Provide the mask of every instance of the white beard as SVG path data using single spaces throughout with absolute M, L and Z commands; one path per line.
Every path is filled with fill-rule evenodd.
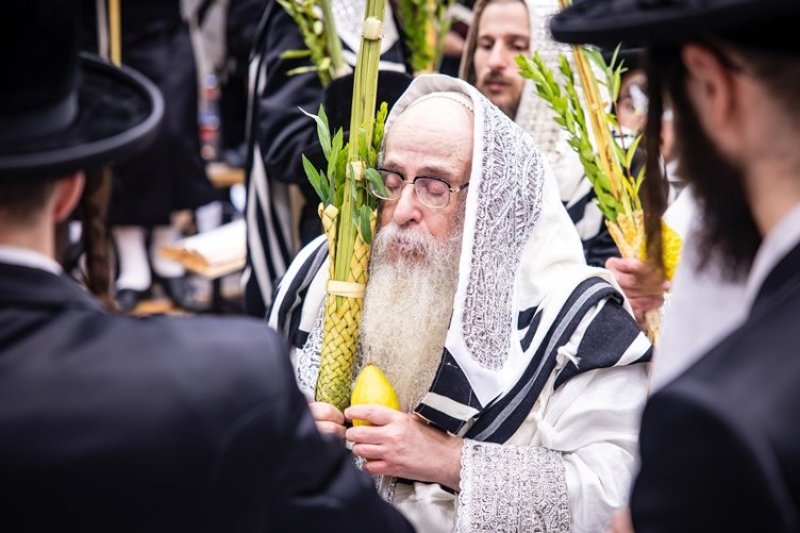
M 371 264 L 360 329 L 360 341 L 363 364 L 375 363 L 386 375 L 398 394 L 401 410 L 409 413 L 429 390 L 440 361 L 453 308 L 453 299 L 457 284 L 460 249 L 461 224 L 456 223 L 449 241 L 441 243 L 428 234 L 412 229 L 402 229 L 392 223 L 380 229 L 373 243 Z

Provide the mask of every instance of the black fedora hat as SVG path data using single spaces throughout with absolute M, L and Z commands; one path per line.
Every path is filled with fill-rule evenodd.
M 93 56 L 79 53 L 79 23 L 78 2 L 74 0 L 11 0 L 3 4 L 4 15 L 0 18 L 0 50 L 5 78 L 0 87 L 0 176 L 1 180 L 56 178 L 74 171 L 110 162 L 138 150 L 151 140 L 163 113 L 163 100 L 157 88 L 141 75 L 129 69 L 114 67 Z
M 644 67 L 642 61 L 645 48 L 637 47 L 630 47 L 623 43 L 619 43 L 619 46 L 601 46 L 600 51 L 605 62 L 613 67 L 615 67 L 621 63 L 627 72 Z M 613 65 L 611 65 L 612 60 L 615 60 Z
M 771 26 L 779 22 L 784 29 L 785 24 L 800 14 L 800 0 L 578 0 L 551 19 L 550 28 L 554 38 L 558 41 L 570 43 L 583 43 L 612 44 L 623 41 L 640 45 L 675 43 L 711 35 L 724 35 L 732 40 L 764 48 L 785 51 L 800 51 L 796 38 L 790 32 L 796 32 L 795 27 L 788 31 L 777 31 Z

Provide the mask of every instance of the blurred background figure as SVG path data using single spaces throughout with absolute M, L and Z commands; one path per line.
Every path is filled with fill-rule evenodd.
M 474 16 L 466 42 L 459 76 L 474 85 L 518 124 L 531 134 L 553 170 L 558 184 L 560 196 L 581 238 L 587 263 L 593 266 L 603 266 L 608 258 L 620 255 L 604 223 L 602 213 L 593 201 L 595 194 L 590 182 L 585 177 L 577 156 L 567 142 L 566 135 L 557 123 L 547 103 L 535 94 L 533 83 L 521 76 L 515 58 L 519 53 L 529 56 L 536 52 L 550 65 L 555 65 L 558 54 L 569 53 L 569 49 L 553 41 L 546 26 L 550 16 L 558 10 L 557 0 L 477 0 L 473 10 Z
M 138 70 L 156 84 L 165 98 L 165 116 L 154 143 L 146 152 L 115 164 L 109 219 L 115 243 L 118 270 L 115 295 L 118 308 L 123 311 L 132 311 L 142 299 L 150 295 L 153 282 L 157 282 L 177 306 L 193 311 L 200 308 L 196 292 L 179 263 L 162 258 L 158 252 L 161 247 L 173 244 L 180 237 L 180 230 L 172 222 L 172 215 L 179 210 L 198 208 L 215 200 L 218 196 L 207 178 L 198 135 L 198 91 L 196 67 L 188 26 L 183 16 L 180 0 L 140 0 L 136 2 L 121 2 L 121 63 Z M 108 4 L 103 0 L 83 0 L 84 48 L 106 55 L 110 45 Z
M 622 73 L 619 93 L 614 109 L 616 117 L 623 134 L 634 135 L 643 132 L 647 117 L 648 101 L 646 94 L 646 74 L 641 65 L 641 49 L 621 47 L 613 49 L 603 49 L 603 58 L 610 64 L 616 51 L 616 61 L 614 66 L 621 64 L 624 70 Z
M 302 36 L 291 16 L 274 0 L 270 0 L 256 36 L 250 74 L 249 128 L 247 170 L 247 265 L 244 276 L 246 312 L 263 318 L 272 296 L 273 283 L 284 274 L 299 245 L 306 244 L 323 231 L 317 210 L 320 201 L 307 179 L 301 163 L 301 154 L 307 154 L 319 169 L 320 164 L 313 154 L 320 151 L 314 121 L 302 113 L 301 109 L 315 114 L 323 102 L 333 131 L 339 126 L 348 127 L 353 83 L 351 77 L 339 78 L 324 88 L 315 71 L 292 75 L 291 70 L 308 65 L 308 59 L 281 57 L 285 51 L 307 49 Z M 386 101 L 391 105 L 408 84 L 400 34 L 390 2 L 386 9 L 381 46 L 381 78 L 378 84 L 378 102 Z M 349 67 L 354 66 L 360 39 L 366 0 L 333 0 L 331 5 L 337 32 L 341 40 L 344 60 Z
M 245 167 L 246 147 L 245 139 L 247 102 L 247 73 L 250 55 L 259 23 L 269 0 L 230 0 L 226 25 L 226 38 L 227 62 L 222 84 L 222 137 L 223 159 L 233 166 Z
M 444 74 L 457 77 L 465 45 L 468 32 L 473 19 L 473 14 L 472 10 L 475 0 L 457 0 L 455 3 L 451 4 L 448 10 L 448 16 L 450 23 L 450 28 L 443 41 L 443 53 L 439 71 Z
M 618 98 L 614 104 L 614 111 L 620 128 L 617 134 L 621 139 L 621 146 L 629 147 L 637 135 L 645 135 L 649 108 L 649 99 L 647 95 L 647 75 L 644 66 L 644 49 L 629 47 L 623 44 L 601 48 L 604 58 L 609 65 L 616 54 L 615 67 L 621 64 L 623 68 Z M 662 272 L 638 259 L 612 257 L 607 260 L 605 265 L 615 276 L 630 302 L 638 321 L 644 323 L 645 315 L 649 310 L 662 308 L 672 284 L 667 282 Z M 685 184 L 678 172 L 678 159 L 676 155 L 671 109 L 667 108 L 661 116 L 661 150 L 660 156 L 666 182 L 662 184 L 667 194 L 668 208 L 664 215 L 665 222 L 686 242 L 696 209 L 695 201 L 692 192 L 684 192 Z M 639 145 L 633 158 L 632 171 L 636 175 L 646 162 L 645 144 L 644 139 Z

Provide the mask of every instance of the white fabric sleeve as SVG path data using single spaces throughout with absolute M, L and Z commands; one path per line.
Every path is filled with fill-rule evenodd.
M 564 460 L 572 523 L 571 532 L 578 533 L 604 531 L 614 511 L 626 505 L 635 467 L 641 412 L 647 397 L 648 383 L 645 364 L 594 370 L 575 377 L 554 393 L 538 427 L 538 445 L 561 452 Z
M 456 532 L 538 531 L 552 533 L 570 533 L 570 519 L 568 495 L 563 458 L 561 454 L 541 447 L 500 445 L 465 439 L 463 448 L 460 493 L 458 497 L 457 520 Z
M 536 406 L 516 435 L 503 445 L 466 441 L 463 449 L 461 492 L 457 497 L 457 531 L 533 531 L 586 533 L 604 531 L 614 510 L 626 504 L 635 460 L 640 414 L 647 396 L 647 380 L 645 364 L 589 371 L 572 379 L 554 393 L 545 407 Z

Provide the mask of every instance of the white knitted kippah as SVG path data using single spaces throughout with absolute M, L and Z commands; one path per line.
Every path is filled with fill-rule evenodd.
M 471 99 L 463 93 L 454 91 L 440 91 L 427 94 L 409 104 L 406 109 L 407 110 L 419 103 L 436 98 L 442 98 L 450 100 L 460 104 L 466 108 L 470 113 L 474 113 L 474 107 Z

